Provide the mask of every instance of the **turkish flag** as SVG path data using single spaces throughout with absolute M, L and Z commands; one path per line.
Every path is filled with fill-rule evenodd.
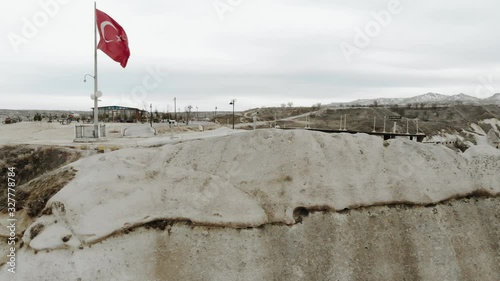
M 100 37 L 100 41 L 98 44 L 97 48 L 101 50 L 111 58 L 115 61 L 120 63 L 124 69 L 130 56 L 130 51 L 128 45 L 128 39 L 126 34 L 123 28 L 113 19 L 105 13 L 97 9 L 96 10 L 96 21 L 97 27 Z

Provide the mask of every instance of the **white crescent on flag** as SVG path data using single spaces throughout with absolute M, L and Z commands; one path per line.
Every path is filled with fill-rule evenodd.
M 109 25 L 109 26 L 113 27 L 118 33 L 118 29 L 109 21 L 103 21 L 100 26 L 101 27 L 101 31 L 103 38 L 106 43 L 113 42 L 113 40 L 107 40 L 105 34 L 105 27 Z

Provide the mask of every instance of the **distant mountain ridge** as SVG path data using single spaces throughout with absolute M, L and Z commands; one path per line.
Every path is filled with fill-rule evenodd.
M 366 99 L 360 99 L 349 102 L 340 103 L 338 102 L 329 104 L 329 106 L 348 105 L 354 105 L 367 106 L 376 104 L 379 105 L 396 105 L 419 104 L 436 104 L 440 105 L 463 104 L 471 104 L 475 105 L 488 104 L 496 104 L 500 105 L 500 93 L 495 94 L 490 97 L 481 99 L 461 93 L 456 95 L 451 95 L 451 96 L 435 93 L 425 93 L 427 94 L 419 95 L 414 97 L 402 98 L 388 98 Z

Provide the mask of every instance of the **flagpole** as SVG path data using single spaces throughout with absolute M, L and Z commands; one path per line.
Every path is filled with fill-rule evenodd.
M 94 2 L 94 26 L 93 24 L 94 30 L 94 129 L 96 133 L 95 135 L 98 139 L 100 135 L 100 133 L 98 119 L 98 99 L 97 95 L 98 89 L 98 82 L 97 61 L 97 25 L 96 6 L 96 2 Z

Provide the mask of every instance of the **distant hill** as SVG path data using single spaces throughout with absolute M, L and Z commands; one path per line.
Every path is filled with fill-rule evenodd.
M 430 140 L 436 135 L 444 139 L 459 139 L 463 142 L 468 141 L 474 144 L 486 144 L 486 136 L 492 130 L 491 134 L 500 133 L 500 106 L 494 105 L 447 105 L 417 107 L 413 106 L 409 107 L 405 106 L 354 107 L 350 106 L 325 108 L 311 113 L 307 116 L 299 116 L 292 118 L 279 119 L 277 123 L 281 128 L 303 128 L 307 126 L 311 128 L 336 129 L 345 128 L 349 130 L 361 132 L 370 132 L 374 130 L 378 132 L 395 130 L 398 132 L 425 133 Z M 401 120 L 389 120 L 388 116 L 401 116 Z M 488 137 L 494 140 L 495 137 Z
M 486 101 L 491 103 L 494 104 L 500 104 L 500 93 L 498 93 L 490 97 L 485 99 Z
M 54 110 L 33 110 L 35 109 L 27 110 L 20 110 L 4 109 L 0 109 L 0 121 L 2 121 L 6 118 L 11 118 L 20 121 L 28 121 L 32 120 L 36 113 L 40 114 L 44 117 L 53 116 L 51 117 L 57 118 L 63 116 L 67 116 L 68 114 L 77 113 L 81 116 L 91 116 L 92 112 L 90 111 L 76 111 Z
M 428 93 L 422 95 L 406 98 L 388 98 L 366 99 L 360 99 L 344 103 L 332 103 L 327 106 L 351 106 L 355 105 L 364 106 L 368 106 L 376 104 L 379 105 L 397 105 L 420 104 L 431 104 L 444 105 L 465 104 L 480 105 L 493 104 L 500 104 L 500 92 L 490 97 L 482 99 L 467 95 L 462 93 L 450 96 L 436 93 Z

